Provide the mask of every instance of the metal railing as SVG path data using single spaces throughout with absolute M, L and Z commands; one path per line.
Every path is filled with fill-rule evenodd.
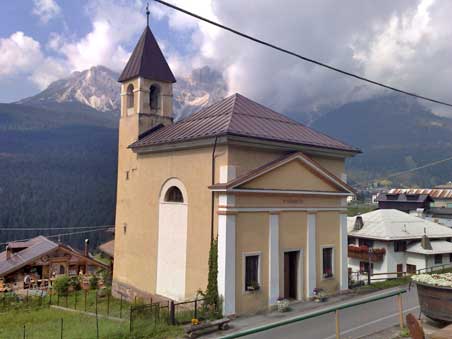
M 408 291 L 404 289 L 402 289 L 382 295 L 381 295 L 337 306 L 324 309 L 324 310 L 317 311 L 304 315 L 262 326 L 251 329 L 238 332 L 221 337 L 220 339 L 231 339 L 238 338 L 270 330 L 276 328 L 299 322 L 331 313 L 335 313 L 336 327 L 336 338 L 340 339 L 340 332 L 339 311 L 364 304 L 396 296 L 398 297 L 399 326 L 402 330 L 404 326 L 403 315 L 402 295 Z
M 370 278 L 371 283 L 379 281 L 397 279 L 407 277 L 415 274 L 428 273 L 432 273 L 438 271 L 443 271 L 447 269 L 452 269 L 452 262 L 447 264 L 440 264 L 429 267 L 418 269 L 414 272 L 409 272 L 405 271 L 399 272 L 391 272 L 371 273 Z M 349 272 L 349 285 L 350 285 L 352 289 L 354 285 L 359 286 L 369 281 L 368 272 L 359 272 Z M 350 283 L 352 281 L 356 282 L 353 284 Z M 384 275 L 386 277 L 380 277 Z

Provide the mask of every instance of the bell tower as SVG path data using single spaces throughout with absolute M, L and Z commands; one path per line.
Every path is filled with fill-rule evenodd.
M 120 133 L 120 147 L 125 147 L 138 140 L 143 133 L 160 124 L 167 125 L 172 123 L 172 86 L 176 81 L 173 74 L 168 65 L 157 42 L 148 25 L 147 25 L 142 34 L 127 63 L 118 80 L 121 84 L 121 102 Z M 149 25 L 149 12 L 147 9 L 147 21 Z M 121 142 L 125 142 L 122 146 Z

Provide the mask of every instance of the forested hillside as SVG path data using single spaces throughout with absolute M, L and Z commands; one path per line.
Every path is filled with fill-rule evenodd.
M 0 226 L 29 227 L 65 227 L 76 226 L 109 225 L 114 224 L 117 154 L 117 130 L 115 126 L 116 120 L 110 115 L 99 115 L 98 111 L 87 112 L 88 108 L 78 109 L 80 113 L 71 112 L 71 109 L 62 105 L 59 110 L 49 110 L 14 104 L 0 104 Z M 66 237 L 60 239 L 80 248 L 88 234 L 93 246 L 106 235 L 100 232 Z M 3 229 L 0 233 L 0 243 L 11 239 L 30 238 L 38 233 L 29 231 L 17 232 L 5 232 Z M 62 230 L 51 232 L 39 232 L 43 234 L 59 234 Z

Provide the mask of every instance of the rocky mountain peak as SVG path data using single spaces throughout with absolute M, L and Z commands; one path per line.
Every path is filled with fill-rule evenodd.
M 17 103 L 33 106 L 45 107 L 51 104 L 58 103 L 80 103 L 90 107 L 98 111 L 105 112 L 111 111 L 118 112 L 120 107 L 120 85 L 117 81 L 119 74 L 111 70 L 104 66 L 96 66 L 83 71 L 77 71 L 72 73 L 69 77 L 58 80 L 52 83 L 43 91 L 34 96 L 20 100 Z M 174 87 L 174 113 L 176 120 L 185 117 L 202 107 L 224 98 L 227 94 L 227 85 L 221 73 L 207 66 L 201 68 L 193 70 L 190 76 L 182 77 L 178 77 L 178 80 Z

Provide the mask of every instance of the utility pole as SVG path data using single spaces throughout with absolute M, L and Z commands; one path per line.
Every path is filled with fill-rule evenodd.
M 371 255 L 373 252 L 373 248 L 368 248 L 368 285 L 372 284 L 371 283 Z

